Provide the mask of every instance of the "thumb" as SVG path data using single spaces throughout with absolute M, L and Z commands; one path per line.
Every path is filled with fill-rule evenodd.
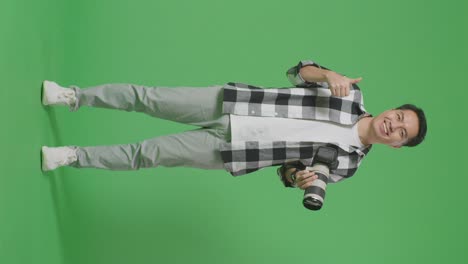
M 362 77 L 358 77 L 360 78 L 352 79 L 351 82 L 352 83 L 354 84 L 360 82 L 362 79 Z

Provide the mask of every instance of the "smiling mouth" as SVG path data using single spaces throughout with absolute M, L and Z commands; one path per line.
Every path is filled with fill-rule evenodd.
M 382 124 L 381 129 L 382 134 L 387 136 L 389 135 L 388 132 L 388 128 L 386 123 L 385 120 L 384 120 Z

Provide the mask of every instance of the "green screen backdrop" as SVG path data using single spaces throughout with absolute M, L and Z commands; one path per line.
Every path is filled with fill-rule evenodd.
M 467 263 L 467 216 L 465 159 L 467 119 L 465 115 L 467 54 L 467 5 L 462 1 L 396 1 L 294 0 L 289 1 L 157 0 L 63 0 L 3 0 L 0 4 L 1 129 L 0 208 L 0 263 L 88 263 L 334 263 Z M 328 187 L 325 207 L 317 213 L 302 208 L 302 190 L 283 188 L 273 167 L 235 178 L 225 171 L 207 171 L 189 168 L 156 168 L 133 171 L 63 168 L 44 174 L 40 169 L 40 146 L 80 145 L 85 146 L 133 143 L 149 138 L 190 130 L 197 127 L 149 117 L 140 113 L 87 108 L 71 113 L 66 107 L 43 107 L 40 100 L 42 80 L 53 80 L 65 86 L 74 85 L 84 88 L 98 84 L 126 82 L 149 86 L 207 86 L 234 81 L 269 87 L 287 87 L 286 70 L 306 58 L 351 77 L 360 77 L 366 109 L 374 115 L 407 102 L 422 106 L 428 118 L 427 140 L 420 147 L 396 149 L 376 145 L 353 177 Z

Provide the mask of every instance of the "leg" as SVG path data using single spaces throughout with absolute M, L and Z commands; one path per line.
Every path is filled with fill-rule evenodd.
M 218 85 L 206 87 L 148 87 L 132 84 L 105 84 L 103 85 L 81 89 L 76 86 L 69 86 L 76 92 L 77 101 L 75 105 L 70 107 L 70 111 L 76 111 L 82 106 L 88 106 L 142 112 L 155 117 L 193 125 L 204 126 L 208 126 L 212 120 L 219 118 L 222 114 L 222 85 Z
M 146 140 L 139 143 L 107 146 L 81 147 L 76 147 L 78 160 L 68 166 L 79 168 L 97 168 L 115 170 L 137 170 L 141 168 L 148 168 L 160 166 L 169 167 L 181 166 L 208 169 L 224 169 L 223 162 L 219 150 L 219 144 L 224 142 L 230 140 L 229 129 L 229 115 L 224 115 L 216 121 L 218 128 L 202 128 L 177 134 L 158 137 Z

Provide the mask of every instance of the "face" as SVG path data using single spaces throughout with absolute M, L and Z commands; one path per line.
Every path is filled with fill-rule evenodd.
M 372 120 L 372 128 L 378 143 L 384 144 L 388 145 L 392 147 L 398 148 L 407 143 L 411 139 L 417 135 L 419 127 L 419 123 L 418 118 L 415 112 L 411 110 L 392 109 L 384 112 L 379 115 Z

